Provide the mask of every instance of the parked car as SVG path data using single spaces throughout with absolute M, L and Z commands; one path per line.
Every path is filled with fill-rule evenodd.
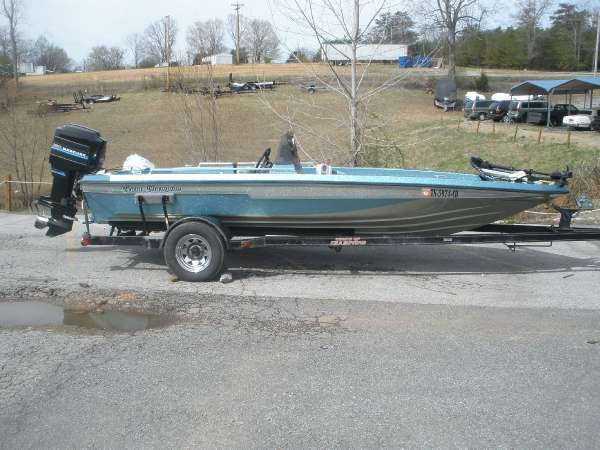
M 450 109 L 455 109 L 457 105 L 457 91 L 456 84 L 453 80 L 447 79 L 442 79 L 437 82 L 435 91 L 434 104 L 435 107 L 443 109 L 444 111 L 448 111 Z
M 568 116 L 579 115 L 585 115 L 589 116 L 592 112 L 588 110 L 580 110 L 572 104 L 555 104 L 551 110 L 551 115 L 550 117 L 552 125 L 557 126 L 562 125 L 564 121 L 564 117 Z
M 509 110 L 511 104 L 511 100 L 504 100 L 500 101 L 495 101 L 489 106 L 488 111 L 488 117 L 497 122 L 505 119 Z
M 529 112 L 547 112 L 547 103 L 542 101 L 515 101 L 510 104 L 510 108 L 507 115 L 511 121 L 522 122 L 527 122 L 527 116 Z
M 463 109 L 464 117 L 468 118 L 472 120 L 478 119 L 481 120 L 486 120 L 488 117 L 488 111 L 490 106 L 493 102 L 490 100 L 473 100 L 465 99 L 464 107 Z
M 598 108 L 594 108 L 591 116 L 592 118 L 590 126 L 590 130 L 600 132 L 600 112 Z
M 578 110 L 577 113 L 563 116 L 562 120 L 562 124 L 572 129 L 594 130 L 598 125 L 597 121 L 598 117 L 598 108 L 594 108 L 590 111 L 591 110 L 584 111 Z

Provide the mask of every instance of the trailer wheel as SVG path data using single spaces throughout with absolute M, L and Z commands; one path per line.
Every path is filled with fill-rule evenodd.
M 174 275 L 185 281 L 208 281 L 214 279 L 222 270 L 224 262 L 225 251 L 222 239 L 212 227 L 206 224 L 198 222 L 188 222 L 178 226 L 170 232 L 164 245 L 164 257 L 167 265 Z

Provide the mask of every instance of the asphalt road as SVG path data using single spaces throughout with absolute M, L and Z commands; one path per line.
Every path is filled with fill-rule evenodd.
M 157 251 L 129 249 L 80 249 L 77 233 L 49 240 L 31 226 L 32 216 L 0 214 L 0 301 L 33 297 L 71 306 L 113 308 L 150 310 L 176 314 L 180 321 L 169 327 L 133 333 L 84 332 L 73 327 L 0 329 L 0 448 L 171 448 L 194 447 L 243 448 L 362 448 L 439 447 L 594 448 L 600 443 L 598 374 L 600 367 L 600 246 L 596 243 L 561 243 L 549 248 L 528 248 L 512 253 L 500 246 L 409 247 L 393 249 L 350 249 L 339 254 L 326 250 L 256 250 L 234 254 L 226 261 L 235 281 L 229 284 L 172 282 Z

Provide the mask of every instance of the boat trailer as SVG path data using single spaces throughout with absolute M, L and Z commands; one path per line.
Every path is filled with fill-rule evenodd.
M 321 235 L 303 234 L 268 234 L 252 236 L 233 235 L 213 217 L 188 217 L 171 222 L 166 210 L 167 198 L 163 198 L 166 231 L 161 235 L 151 235 L 145 220 L 142 197 L 139 202 L 143 232 L 138 234 L 134 231 L 125 233 L 113 226 L 108 236 L 92 235 L 84 199 L 85 230 L 81 242 L 82 246 L 137 246 L 163 250 L 166 263 L 170 270 L 181 279 L 187 281 L 207 281 L 213 279 L 223 271 L 225 251 L 230 250 L 280 247 L 327 247 L 339 252 L 344 248 L 379 246 L 473 244 L 504 244 L 514 252 L 518 247 L 533 246 L 551 246 L 554 241 L 600 241 L 600 227 L 571 227 L 571 219 L 579 209 L 556 208 L 561 215 L 559 226 L 507 224 L 489 224 L 474 230 L 450 235 L 440 235 L 424 236 L 393 234 L 370 235 L 340 234 Z
M 490 224 L 468 232 L 444 236 L 378 235 L 352 235 L 348 236 L 336 235 L 331 236 L 309 235 L 275 235 L 253 236 L 236 236 L 229 238 L 225 244 L 228 250 L 239 250 L 257 248 L 288 247 L 312 247 L 325 246 L 338 251 L 346 247 L 389 246 L 414 245 L 473 244 L 504 244 L 512 250 L 520 246 L 526 246 L 533 243 L 546 243 L 551 245 L 553 241 L 589 241 L 600 240 L 600 227 L 575 227 L 564 231 L 554 226 L 540 225 Z M 134 236 L 120 235 L 98 236 L 84 232 L 81 242 L 82 246 L 139 246 L 156 249 L 164 247 L 164 240 L 163 236 L 138 235 Z

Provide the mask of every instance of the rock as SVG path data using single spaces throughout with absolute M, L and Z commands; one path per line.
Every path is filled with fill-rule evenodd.
M 230 283 L 233 281 L 233 277 L 231 273 L 227 272 L 226 272 L 222 274 L 219 280 L 221 283 L 225 284 Z
M 85 288 L 86 288 L 86 289 L 91 287 L 88 283 L 82 282 L 80 282 L 79 285 L 80 287 Z
M 97 305 L 104 305 L 108 303 L 108 300 L 107 299 L 103 299 L 99 301 L 98 300 Z

